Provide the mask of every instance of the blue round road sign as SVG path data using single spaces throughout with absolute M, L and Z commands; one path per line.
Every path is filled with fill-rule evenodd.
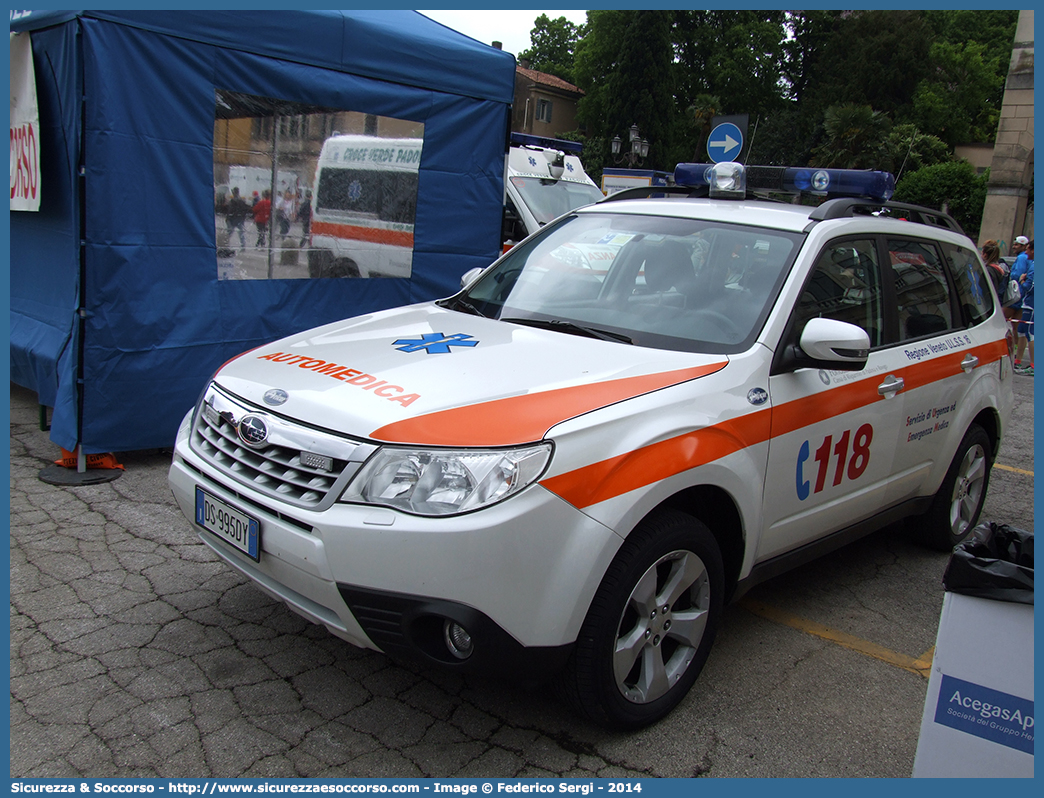
M 713 128 L 707 142 L 707 149 L 708 155 L 712 162 L 716 163 L 737 160 L 743 148 L 743 134 L 735 124 L 729 123 L 722 123 Z

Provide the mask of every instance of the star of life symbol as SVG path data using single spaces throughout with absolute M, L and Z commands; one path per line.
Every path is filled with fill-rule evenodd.
M 361 184 L 358 180 L 354 180 L 349 184 L 348 191 L 348 196 L 351 201 L 357 201 L 361 198 L 362 192 L 362 188 Z
M 531 167 L 535 167 L 537 166 L 537 162 L 535 158 L 531 156 L 530 155 L 528 159 Z
M 400 351 L 412 353 L 424 350 L 429 354 L 442 354 L 451 353 L 451 346 L 475 347 L 479 342 L 467 334 L 459 333 L 447 336 L 442 333 L 425 333 L 418 339 L 401 339 L 394 341 L 393 345 Z

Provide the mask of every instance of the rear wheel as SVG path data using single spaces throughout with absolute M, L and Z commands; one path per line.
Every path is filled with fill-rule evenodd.
M 973 424 L 966 433 L 956 453 L 945 478 L 934 498 L 930 510 L 916 521 L 918 535 L 925 544 L 940 551 L 949 551 L 968 537 L 976 525 L 986 497 L 992 462 L 992 446 L 988 435 L 980 426 Z
M 318 279 L 325 276 L 332 261 L 332 254 L 327 250 L 317 249 L 313 248 L 308 251 L 309 277 L 312 279 Z
M 674 511 L 660 511 L 643 521 L 628 538 L 608 570 L 587 614 L 565 681 L 566 696 L 594 721 L 619 728 L 638 728 L 661 719 L 681 701 L 695 681 L 708 656 L 722 611 L 724 593 L 722 560 L 717 542 L 705 525 L 690 516 Z
M 343 258 L 334 260 L 326 276 L 334 278 L 358 278 L 362 275 L 357 265 L 353 260 L 346 258 Z

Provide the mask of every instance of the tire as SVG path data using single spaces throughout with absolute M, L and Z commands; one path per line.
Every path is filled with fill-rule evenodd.
M 972 424 L 965 434 L 943 481 L 933 500 L 929 510 L 916 521 L 917 535 L 925 545 L 940 551 L 949 551 L 970 536 L 976 525 L 986 497 L 992 462 L 992 447 L 990 439 L 982 427 Z
M 632 532 L 606 572 L 585 619 L 574 652 L 560 686 L 568 701 L 598 724 L 624 729 L 640 728 L 663 718 L 685 697 L 706 662 L 722 613 L 724 594 L 724 572 L 718 544 L 705 525 L 685 513 L 669 510 L 651 514 Z
M 358 278 L 361 276 L 359 268 L 354 261 L 346 258 L 334 260 L 326 276 L 334 278 Z
M 329 268 L 332 261 L 331 253 L 327 250 L 313 249 L 308 250 L 309 277 L 312 279 L 319 279 L 325 276 Z

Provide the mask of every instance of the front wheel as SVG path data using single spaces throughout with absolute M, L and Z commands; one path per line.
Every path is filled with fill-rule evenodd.
M 970 535 L 977 522 L 985 500 L 992 463 L 990 438 L 980 426 L 973 424 L 965 434 L 943 482 L 935 496 L 929 510 L 917 522 L 919 536 L 926 545 L 941 551 L 950 551 Z
M 722 612 L 724 593 L 724 572 L 719 546 L 710 531 L 699 521 L 678 511 L 660 511 L 643 521 L 628 538 L 605 575 L 583 625 L 564 683 L 567 698 L 591 719 L 616 728 L 640 728 L 664 717 L 682 700 L 698 676 L 708 656 Z

